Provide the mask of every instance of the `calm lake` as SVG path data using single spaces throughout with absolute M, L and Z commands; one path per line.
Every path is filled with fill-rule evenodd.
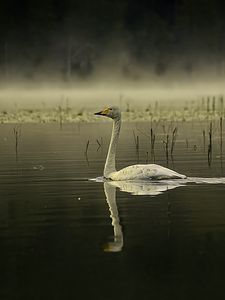
M 209 135 L 209 122 L 151 123 L 123 123 L 117 154 L 117 169 L 136 163 L 154 162 L 173 169 L 194 179 L 183 181 L 156 183 L 115 183 L 89 180 L 102 175 L 111 133 L 111 122 L 95 123 L 63 124 L 62 128 L 57 124 L 25 124 L 18 128 L 18 146 L 16 154 L 14 124 L 2 124 L 0 128 L 0 253 L 1 281 L 0 298 L 5 300 L 12 299 L 30 300 L 61 299 L 127 299 L 151 299 L 156 300 L 173 299 L 222 299 L 224 295 L 225 261 L 225 179 L 216 179 L 225 176 L 225 160 L 218 122 L 213 122 L 212 151 L 210 160 L 208 156 Z M 177 127 L 177 134 L 172 158 L 170 154 L 172 131 Z M 154 154 L 151 153 L 150 132 L 151 126 L 155 135 Z M 169 151 L 167 159 L 165 149 L 167 133 L 169 142 Z

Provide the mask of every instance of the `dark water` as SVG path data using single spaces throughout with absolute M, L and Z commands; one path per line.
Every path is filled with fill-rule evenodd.
M 23 125 L 19 139 L 17 158 L 15 152 L 14 125 L 0 125 L 0 235 L 1 299 L 161 299 L 222 299 L 224 295 L 225 257 L 225 184 L 221 183 L 178 183 L 174 186 L 169 182 L 159 188 L 143 184 L 135 186 L 123 186 L 124 192 L 109 183 L 87 181 L 101 175 L 108 144 L 111 124 L 99 124 L 64 125 L 61 131 L 58 125 Z M 214 124 L 213 147 L 213 158 L 209 167 L 207 154 L 208 144 L 208 123 L 198 124 L 178 124 L 178 134 L 172 162 L 170 155 L 168 166 L 191 177 L 205 177 L 212 178 L 224 176 L 224 164 L 219 134 L 218 124 Z M 150 135 L 150 124 L 124 124 L 118 149 L 118 168 L 138 162 L 143 163 L 152 161 L 149 141 L 145 134 Z M 166 157 L 162 141 L 166 138 L 160 123 L 153 128 L 156 133 L 155 162 L 167 166 Z M 140 136 L 139 154 L 134 147 L 133 131 Z M 88 139 L 89 143 L 87 154 L 84 153 Z M 202 131 L 206 130 L 205 146 Z M 97 139 L 102 146 L 98 149 Z M 166 130 L 170 125 L 166 124 Z

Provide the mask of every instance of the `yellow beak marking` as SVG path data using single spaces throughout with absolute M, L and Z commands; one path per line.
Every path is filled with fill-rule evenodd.
M 103 115 L 107 115 L 109 112 L 109 108 L 105 108 L 102 112 L 101 110 L 101 114 Z

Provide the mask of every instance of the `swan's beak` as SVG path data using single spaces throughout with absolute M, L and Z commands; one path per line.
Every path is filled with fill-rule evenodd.
M 102 115 L 102 111 L 99 112 L 95 113 L 93 114 L 95 115 Z
M 107 115 L 109 111 L 109 109 L 107 108 L 102 111 L 95 113 L 95 115 L 98 115 L 107 116 Z

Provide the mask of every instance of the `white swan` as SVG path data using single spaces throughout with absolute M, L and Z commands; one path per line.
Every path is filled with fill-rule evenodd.
M 104 177 L 111 180 L 115 181 L 134 180 L 150 180 L 173 179 L 183 179 L 187 177 L 174 171 L 156 164 L 138 164 L 129 166 L 124 168 L 117 172 L 115 166 L 116 149 L 118 142 L 119 135 L 121 124 L 121 115 L 120 110 L 116 107 L 109 107 L 101 111 L 94 114 L 108 117 L 113 120 L 113 126 L 111 139 L 109 147 L 106 161 L 104 169 Z

